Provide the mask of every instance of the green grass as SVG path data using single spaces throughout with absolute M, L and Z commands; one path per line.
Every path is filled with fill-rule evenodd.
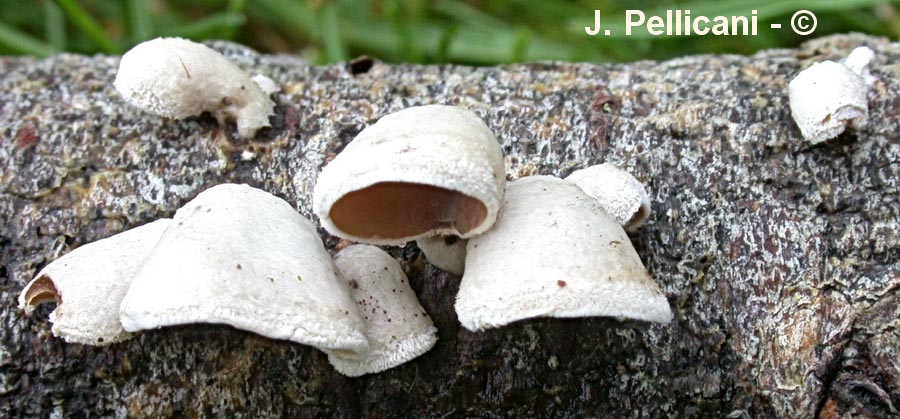
M 900 33 L 900 0 L 690 0 L 686 1 L 534 0 L 175 0 L 4 0 L 6 7 L 0 19 L 0 54 L 45 56 L 60 52 L 120 54 L 139 42 L 159 36 L 180 36 L 195 40 L 226 39 L 246 44 L 260 51 L 298 53 L 317 63 L 331 63 L 366 54 L 395 62 L 439 63 L 446 62 L 483 65 L 542 60 L 612 62 L 657 59 L 700 53 L 751 53 L 760 49 L 794 46 L 812 37 L 844 32 L 861 32 L 897 39 Z M 641 9 L 649 16 L 673 9 L 690 9 L 693 16 L 748 15 L 753 8 L 758 11 L 759 35 L 755 37 L 655 37 L 643 32 L 624 37 L 624 9 Z M 808 38 L 790 32 L 789 17 L 798 9 L 812 10 L 818 17 L 818 30 Z M 602 10 L 604 25 L 614 33 L 608 37 L 588 37 L 583 28 L 593 23 L 593 9 Z M 769 23 L 783 23 L 782 30 L 769 30 Z

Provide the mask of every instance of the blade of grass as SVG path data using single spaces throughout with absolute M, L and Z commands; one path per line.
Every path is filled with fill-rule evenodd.
M 421 62 L 423 58 L 422 50 L 419 46 L 417 40 L 414 40 L 413 32 L 409 27 L 413 24 L 406 17 L 401 2 L 397 0 L 391 0 L 384 3 L 385 12 L 395 31 L 399 42 L 398 50 L 401 54 L 402 60 L 409 62 Z
M 120 50 L 104 31 L 98 22 L 79 4 L 74 0 L 56 0 L 58 5 L 62 8 L 74 25 L 80 29 L 94 44 L 100 50 L 108 54 L 118 54 Z
M 895 38 L 900 37 L 900 14 L 892 17 L 888 17 L 886 20 L 886 25 L 891 35 Z
M 42 1 L 44 16 L 44 26 L 45 38 L 50 45 L 57 51 L 62 51 L 66 49 L 65 16 L 60 8 L 51 0 Z
M 849 10 L 841 13 L 837 13 L 835 17 L 841 24 L 841 26 L 846 27 L 851 30 L 864 32 L 871 29 L 876 25 L 881 25 L 885 23 L 869 12 L 865 12 L 861 10 Z
M 413 62 L 422 62 L 427 59 L 444 61 L 444 57 L 449 60 L 469 63 L 488 64 L 507 61 L 514 56 L 527 60 L 571 59 L 577 51 L 565 43 L 540 38 L 533 35 L 523 38 L 522 34 L 494 27 L 474 27 L 466 22 L 451 23 L 447 24 L 430 20 L 411 23 L 400 2 L 388 1 L 383 3 L 384 15 L 374 16 L 359 13 L 357 5 L 354 13 L 343 13 L 344 19 L 339 19 L 340 31 L 345 47 L 367 52 L 385 59 Z M 320 24 L 316 24 L 314 16 L 305 3 L 296 3 L 284 0 L 249 0 L 248 12 L 290 32 L 314 39 L 321 38 Z
M 158 29 L 161 36 L 175 36 L 198 40 L 211 38 L 223 28 L 238 28 L 246 22 L 246 18 L 242 13 L 223 12 L 208 15 L 204 18 L 184 25 L 172 26 Z
M 608 1 L 589 0 L 577 2 L 573 1 L 520 0 L 493 0 L 489 2 L 482 2 L 479 6 L 485 13 L 495 15 L 508 15 L 512 11 L 515 18 L 518 22 L 548 23 L 552 26 L 559 26 L 559 22 L 575 16 L 580 16 L 584 11 L 582 4 L 590 4 L 602 10 L 606 9 L 609 3 L 617 4 L 625 2 L 620 0 Z M 644 4 L 649 3 L 644 0 Z M 673 3 L 669 0 L 668 3 Z
M 52 46 L 29 35 L 16 29 L 0 23 L 0 43 L 10 49 L 16 51 L 30 55 L 45 57 L 53 54 L 57 52 Z
M 289 0 L 250 0 L 247 8 L 247 12 L 260 19 L 274 24 L 293 33 L 309 38 L 313 36 L 315 32 L 316 22 L 316 17 L 306 2 L 297 2 Z
M 243 14 L 246 4 L 246 0 L 229 0 L 226 9 L 227 12 Z M 219 37 L 222 39 L 232 40 L 235 36 L 237 27 L 223 27 L 220 31 Z
M 375 20 L 363 19 L 357 16 L 344 25 L 346 40 L 349 45 L 359 50 L 365 51 L 383 59 L 390 60 L 402 61 L 407 54 L 403 47 L 403 41 L 395 26 L 383 20 Z M 433 43 L 439 48 L 444 33 L 436 26 L 429 26 L 418 31 L 415 41 L 420 48 Z M 447 51 L 449 55 L 449 46 L 452 42 L 452 38 L 448 43 Z
M 461 22 L 475 26 L 483 27 L 504 28 L 509 28 L 509 24 L 503 20 L 486 13 L 466 3 L 455 1 L 441 1 L 436 3 L 433 9 L 437 13 L 442 14 L 456 21 Z
M 530 40 L 530 35 L 526 28 L 520 28 L 515 31 L 515 40 L 510 56 L 509 54 L 508 62 L 520 62 L 525 60 L 527 52 L 529 48 Z
M 450 60 L 474 63 L 487 64 L 506 61 L 510 58 L 510 51 L 515 51 L 517 43 L 521 42 L 516 33 L 505 31 L 483 30 L 475 30 L 471 27 L 459 31 L 458 35 L 451 44 L 449 51 Z M 521 61 L 571 60 L 575 51 L 567 45 L 544 39 L 530 39 L 531 44 L 522 53 Z
M 433 22 L 409 25 L 408 30 L 416 35 L 410 39 L 416 49 L 425 57 L 435 58 L 445 54 L 448 61 L 453 62 L 476 64 L 492 64 L 509 60 L 511 51 L 515 51 L 517 42 L 521 42 L 515 33 L 503 30 L 460 26 L 455 29 L 453 36 L 447 39 L 447 28 Z M 353 21 L 343 26 L 348 44 L 356 48 L 367 51 L 381 57 L 403 57 L 405 53 L 400 36 L 392 25 L 382 21 L 368 20 L 364 21 Z M 523 61 L 550 60 L 570 60 L 576 55 L 576 50 L 565 43 L 534 37 L 523 54 Z
M 320 28 L 319 32 L 323 43 L 326 62 L 331 63 L 345 61 L 348 57 L 341 34 L 338 19 L 338 12 L 335 3 L 328 3 L 319 11 L 320 21 Z
M 458 29 L 458 25 L 451 24 L 443 30 L 439 39 L 439 44 L 437 52 L 434 58 L 435 62 L 449 62 L 449 48 L 452 41 L 456 36 Z
M 152 35 L 152 28 L 153 24 L 152 19 L 147 8 L 147 3 L 143 0 L 128 0 L 126 6 L 131 36 L 131 42 L 135 44 L 148 40 Z

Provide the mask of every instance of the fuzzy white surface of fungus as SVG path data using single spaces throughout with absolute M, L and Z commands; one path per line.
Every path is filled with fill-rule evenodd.
M 313 224 L 298 213 L 286 202 L 264 191 L 244 185 L 224 184 L 207 189 L 177 211 L 170 225 L 135 277 L 121 305 L 120 316 L 125 330 L 136 331 L 190 323 L 214 323 L 225 324 L 275 339 L 285 339 L 319 348 L 361 352 L 369 346 L 364 334 L 365 327 L 345 283 L 338 279 L 334 265 Z
M 644 186 L 631 174 L 610 164 L 599 164 L 575 171 L 564 179 L 580 187 L 587 195 L 596 199 L 605 210 L 613 216 L 626 231 L 634 231 L 643 224 L 650 214 L 651 210 L 649 196 Z
M 261 74 L 257 74 L 250 79 L 267 95 L 271 95 L 279 91 L 280 89 L 276 83 L 270 78 Z
M 360 356 L 347 356 L 341 351 L 326 351 L 330 363 L 341 373 L 348 376 L 359 376 L 369 373 L 376 373 L 402 364 L 430 350 L 437 341 L 437 330 L 416 297 L 399 263 L 383 250 L 371 245 L 351 245 L 340 251 L 334 258 L 334 263 L 343 277 L 349 284 L 351 293 L 366 324 L 366 336 L 370 343 L 369 349 Z
M 438 268 L 457 276 L 463 275 L 465 267 L 466 248 L 468 240 L 459 238 L 455 236 L 434 236 L 419 239 L 415 242 L 425 256 L 428 262 Z
M 400 245 L 420 238 L 443 234 L 468 238 L 486 231 L 495 221 L 502 199 L 506 176 L 500 145 L 490 129 L 472 112 L 453 106 L 430 105 L 409 108 L 387 115 L 365 129 L 334 158 L 319 174 L 314 190 L 313 207 L 324 228 L 336 236 L 364 243 L 384 245 Z
M 863 47 L 854 50 L 844 63 L 829 61 L 819 62 L 802 71 L 789 84 L 789 97 L 791 113 L 804 138 L 812 144 L 818 144 L 839 136 L 848 126 L 858 130 L 866 125 L 868 117 L 868 72 L 866 67 L 875 54 L 869 48 Z
M 530 176 L 510 182 L 498 221 L 490 231 L 470 239 L 467 247 L 466 270 L 460 284 L 455 307 L 460 321 L 465 328 L 475 331 L 505 325 L 518 320 L 539 317 L 570 317 L 609 316 L 665 323 L 671 321 L 672 313 L 666 298 L 646 271 L 622 227 L 597 202 L 572 183 L 550 176 Z
M 92 345 L 105 345 L 125 340 L 132 336 L 122 328 L 119 318 L 119 307 L 136 273 L 147 256 L 153 249 L 171 220 L 161 219 L 79 247 L 52 262 L 44 268 L 25 286 L 19 297 L 19 307 L 30 314 L 36 306 L 44 302 L 55 301 L 57 306 L 49 316 L 52 333 L 68 342 Z
M 263 84 L 262 88 L 243 71 L 219 53 L 204 45 L 180 38 L 158 38 L 137 45 L 122 56 L 114 84 L 119 93 L 132 105 L 152 114 L 175 119 L 182 119 L 209 111 L 222 125 L 231 118 L 236 122 L 238 133 L 242 138 L 252 138 L 259 128 L 270 126 L 269 118 L 273 113 L 274 103 L 268 95 L 277 87 L 269 78 L 257 79 Z
M 874 57 L 874 52 L 871 48 L 865 47 L 858 47 L 851 51 L 851 53 L 843 60 L 843 64 L 849 68 L 855 73 L 863 77 L 867 85 L 869 85 L 876 80 L 875 79 L 868 70 L 868 66 Z

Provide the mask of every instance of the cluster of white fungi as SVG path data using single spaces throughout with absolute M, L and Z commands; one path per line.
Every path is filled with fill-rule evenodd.
M 460 323 L 472 332 L 530 318 L 604 316 L 668 323 L 673 316 L 665 296 L 644 268 L 625 231 L 635 231 L 650 215 L 650 198 L 640 181 L 609 163 L 587 167 L 563 179 L 550 176 L 529 176 L 508 182 L 500 144 L 486 124 L 473 113 L 457 107 L 432 105 L 408 108 L 385 116 L 364 130 L 319 173 L 313 196 L 313 209 L 327 232 L 359 244 L 345 246 L 331 257 L 312 223 L 279 198 L 248 185 L 222 184 L 207 189 L 176 211 L 172 219 L 161 219 L 78 248 L 51 262 L 21 291 L 20 306 L 30 313 L 40 302 L 57 302 L 50 318 L 53 333 L 69 342 L 101 346 L 127 340 L 139 331 L 189 323 L 215 323 L 320 348 L 339 372 L 352 377 L 377 372 L 402 364 L 432 349 L 438 332 L 413 291 L 399 262 L 376 245 L 403 245 L 414 240 L 432 264 L 462 278 L 455 305 Z M 132 106 L 168 118 L 184 118 L 209 112 L 224 124 L 234 120 L 241 137 L 251 137 L 270 122 L 277 85 L 265 76 L 250 77 L 214 50 L 187 40 L 170 38 L 144 42 L 123 56 L 114 86 Z M 843 106 L 816 98 L 820 114 L 827 108 L 836 124 L 859 120 L 866 101 L 849 93 Z M 803 75 L 826 70 L 824 65 L 805 71 L 791 86 L 791 102 L 806 102 Z M 859 87 L 853 65 L 836 64 L 849 89 Z M 794 111 L 798 122 L 822 118 L 802 104 Z M 804 135 L 831 136 L 836 128 L 809 128 L 800 123 Z

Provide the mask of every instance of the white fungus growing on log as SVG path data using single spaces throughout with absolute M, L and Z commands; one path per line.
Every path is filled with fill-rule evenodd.
M 468 240 L 453 236 L 434 236 L 419 239 L 415 242 L 425 256 L 428 262 L 438 268 L 457 276 L 463 275 L 465 267 L 466 248 Z
M 506 179 L 502 153 L 498 142 L 488 127 L 471 112 L 452 106 L 431 105 L 409 108 L 386 116 L 364 130 L 332 161 L 319 174 L 314 190 L 313 207 L 326 230 L 339 237 L 370 244 L 399 245 L 420 238 L 443 234 L 468 238 L 486 231 L 495 221 L 501 202 Z
M 484 234 L 470 239 L 467 247 L 466 268 L 456 300 L 456 311 L 462 326 L 473 331 L 506 325 L 514 321 L 537 317 L 570 317 L 609 316 L 665 323 L 671 321 L 672 313 L 666 298 L 646 271 L 623 229 L 597 202 L 572 183 L 550 176 L 532 176 L 513 181 L 508 185 L 504 204 L 495 226 Z
M 161 219 L 107 238 L 83 245 L 55 260 L 41 270 L 24 288 L 19 297 L 19 306 L 29 314 L 41 303 L 55 301 L 57 306 L 49 316 L 52 325 L 52 333 L 68 342 L 96 345 L 105 345 L 128 339 L 132 335 L 123 329 L 119 319 L 119 305 L 124 297 L 137 271 L 156 244 L 171 220 Z
M 843 63 L 828 61 L 816 63 L 801 72 L 789 83 L 789 95 L 791 114 L 805 139 L 812 144 L 818 144 L 834 138 L 844 132 L 847 127 L 858 129 L 864 127 L 868 120 L 868 91 L 866 67 L 874 55 L 869 48 L 862 47 L 854 50 Z
M 284 201 L 268 193 L 245 185 L 223 184 L 204 191 L 177 211 L 170 227 L 163 235 L 132 283 L 121 305 L 121 320 L 126 331 L 136 331 L 192 323 L 221 323 L 276 339 L 285 339 L 319 348 L 360 352 L 367 348 L 363 322 L 345 284 L 337 278 L 334 266 L 313 225 Z
M 352 245 L 340 251 L 334 258 L 334 263 L 343 277 L 348 283 L 353 297 L 366 324 L 365 334 L 370 344 L 369 349 L 357 357 L 354 353 L 349 356 L 343 351 L 326 351 L 330 363 L 341 373 L 348 376 L 356 376 L 383 371 L 409 361 L 430 350 L 437 341 L 436 330 L 431 319 L 420 304 L 399 263 L 383 250 L 371 245 Z
M 182 38 L 159 38 L 138 44 L 122 56 L 114 85 L 119 93 L 132 105 L 152 114 L 175 119 L 181 119 L 209 112 L 222 124 L 231 118 L 236 122 L 238 134 L 244 138 L 252 138 L 259 128 L 270 126 L 269 117 L 273 115 L 274 103 L 269 97 L 277 88 L 272 80 L 262 76 L 250 77 L 219 53 L 203 45 Z
M 643 185 L 633 176 L 627 172 L 613 165 L 604 163 L 577 170 L 564 179 L 580 187 L 589 196 L 597 200 L 604 209 L 618 221 L 626 231 L 636 231 L 649 216 L 651 211 L 649 195 Z

